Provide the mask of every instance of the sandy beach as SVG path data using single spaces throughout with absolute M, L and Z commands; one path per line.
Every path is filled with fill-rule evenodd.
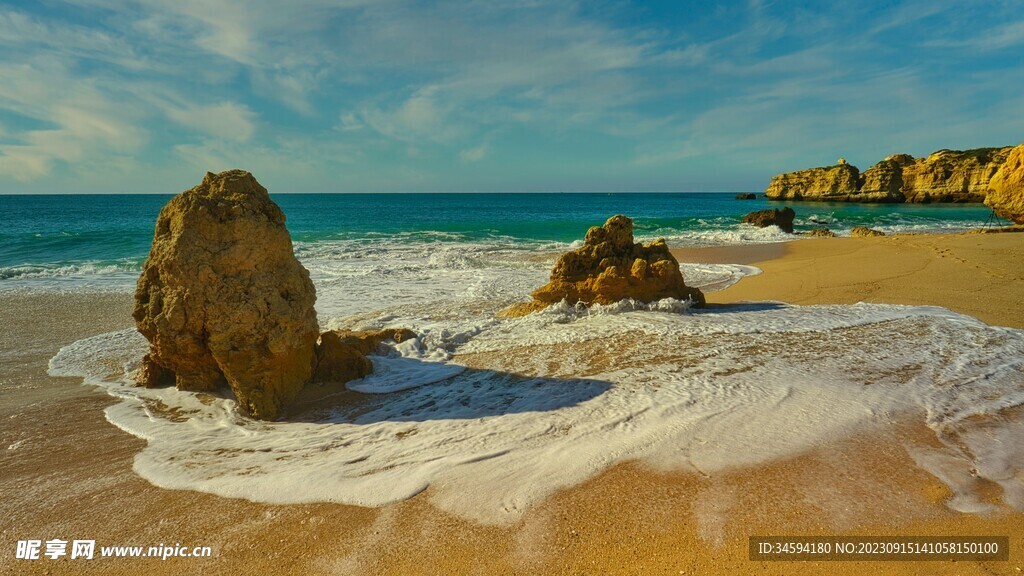
M 905 445 L 934 442 L 934 433 L 919 421 L 896 421 L 885 430 L 854 434 L 844 441 L 760 466 L 738 468 L 707 476 L 626 463 L 545 500 L 512 526 L 479 525 L 433 507 L 430 490 L 394 506 L 367 508 L 334 504 L 270 505 L 155 487 L 132 472 L 132 461 L 145 442 L 108 424 L 102 411 L 116 400 L 73 379 L 47 376 L 47 362 L 60 347 L 86 336 L 132 326 L 129 294 L 23 294 L 11 291 L 0 298 L 0 394 L 0 481 L 2 522 L 0 568 L 6 574 L 182 574 L 439 574 L 1019 574 L 1024 567 L 1024 515 L 999 504 L 998 488 L 985 487 L 998 511 L 982 515 L 955 513 L 943 504 L 951 493 L 940 481 L 915 465 Z M 802 305 L 866 302 L 942 306 L 998 326 L 1024 328 L 1023 234 L 815 239 L 763 246 L 678 250 L 681 261 L 755 264 L 764 271 L 708 298 L 710 304 L 773 300 Z M 919 535 L 973 534 L 1010 536 L 1009 562 L 752 562 L 747 559 L 747 536 L 768 534 Z M 212 546 L 213 558 L 15 561 L 12 555 L 17 539 L 93 539 L 105 545 L 169 545 Z

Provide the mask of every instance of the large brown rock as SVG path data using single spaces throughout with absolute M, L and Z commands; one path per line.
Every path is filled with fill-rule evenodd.
M 795 217 L 795 211 L 789 207 L 785 207 L 781 209 L 770 209 L 757 211 L 749 213 L 743 217 L 742 222 L 763 228 L 775 225 L 787 233 L 794 233 L 793 225 Z
M 176 196 L 159 212 L 152 247 L 137 285 L 134 315 L 138 329 L 152 344 L 140 374 L 145 385 L 173 379 L 179 389 L 199 391 L 229 384 L 241 407 L 254 418 L 274 419 L 312 376 L 318 328 L 314 307 L 315 290 L 307 272 L 294 256 L 284 214 L 250 173 L 238 169 L 217 174 L 207 173 L 201 184 Z
M 588 230 L 583 247 L 561 254 L 551 273 L 549 283 L 532 292 L 533 301 L 502 311 L 504 316 L 516 316 L 525 314 L 564 300 L 571 304 L 611 304 L 627 298 L 647 302 L 668 298 L 693 301 L 695 306 L 704 306 L 704 294 L 698 289 L 686 286 L 678 263 L 662 238 L 645 245 L 634 243 L 632 219 L 621 215 L 616 215 L 608 219 L 603 227 L 594 226 Z
M 834 166 L 808 169 L 777 175 L 773 177 L 766 191 L 766 196 L 770 199 L 782 200 L 787 199 L 814 199 L 847 200 L 850 195 L 856 194 L 858 190 L 859 174 L 857 167 L 849 164 L 841 158 L 842 161 Z
M 1024 224 L 1024 143 L 1013 148 L 1000 168 L 990 181 L 990 191 L 984 202 L 992 208 L 998 216 L 1011 220 L 1017 224 Z

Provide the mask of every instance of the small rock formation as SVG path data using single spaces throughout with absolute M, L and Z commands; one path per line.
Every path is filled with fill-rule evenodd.
M 846 200 L 849 196 L 857 193 L 858 188 L 859 172 L 857 167 L 843 163 L 829 167 L 813 168 L 774 176 L 766 190 L 766 196 L 770 199 L 780 200 L 789 199 L 801 199 Z
M 861 226 L 856 226 L 851 229 L 851 237 L 870 237 L 885 236 L 884 232 L 870 228 Z
M 736 199 L 741 200 L 752 200 L 756 199 L 756 194 L 754 193 L 741 193 L 736 195 Z
M 990 206 L 996 213 L 1000 217 L 1011 220 L 1017 224 L 1024 224 L 1024 144 L 1014 147 L 999 170 L 990 181 L 991 190 L 985 200 L 986 205 Z
M 836 237 L 836 234 L 826 227 L 822 227 L 820 228 L 816 228 L 810 231 L 801 233 L 806 236 L 817 237 Z
M 632 219 L 617 214 L 608 219 L 603 227 L 594 226 L 587 231 L 584 245 L 559 257 L 551 273 L 549 283 L 532 292 L 533 301 L 513 306 L 498 315 L 509 317 L 521 316 L 564 300 L 571 304 L 610 304 L 627 299 L 649 302 L 671 297 L 682 300 L 692 300 L 695 306 L 704 306 L 704 294 L 698 289 L 686 286 L 678 263 L 663 239 L 655 240 L 645 246 L 634 242 Z
M 370 331 L 354 331 L 344 330 L 322 332 L 316 350 L 316 367 L 313 380 L 319 383 L 342 383 L 363 377 L 371 373 L 373 369 L 372 363 L 367 356 L 376 352 L 381 343 L 390 340 L 399 343 L 416 337 L 415 333 L 407 329 L 386 329 Z
M 990 181 L 1007 158 L 1012 147 L 971 149 L 963 151 L 940 150 L 924 158 L 916 159 L 906 154 L 894 154 L 859 175 L 856 166 L 847 164 L 844 159 L 833 167 L 808 169 L 774 176 L 766 190 L 769 199 L 792 199 L 859 202 L 982 202 L 988 192 Z
M 775 225 L 787 233 L 793 233 L 794 230 L 793 225 L 795 214 L 794 210 L 790 207 L 786 207 L 781 209 L 770 209 L 752 212 L 744 216 L 742 222 L 754 225 L 762 228 Z
M 152 353 L 147 353 L 143 358 L 140 368 L 135 372 L 134 377 L 136 383 L 141 386 L 148 388 L 170 386 L 175 384 L 175 377 L 174 373 L 156 363 L 153 359 Z
M 312 376 L 318 328 L 314 307 L 315 289 L 306 270 L 294 256 L 284 214 L 250 173 L 238 169 L 215 174 L 207 173 L 201 184 L 172 198 L 158 215 L 151 251 L 136 286 L 134 317 L 138 330 L 152 343 L 139 374 L 140 384 L 153 385 L 173 381 L 180 390 L 204 391 L 228 383 L 244 412 L 261 419 L 274 419 Z

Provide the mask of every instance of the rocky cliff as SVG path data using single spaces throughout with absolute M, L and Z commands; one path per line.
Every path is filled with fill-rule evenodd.
M 912 156 L 905 154 L 896 154 L 888 157 L 866 171 L 861 180 L 856 200 L 866 202 L 903 202 L 905 197 L 902 191 L 903 185 L 903 171 L 906 166 L 913 165 L 915 161 Z
M 985 201 L 1000 217 L 1012 220 L 1017 224 L 1024 224 L 1024 143 L 1012 149 L 1006 160 L 992 179 L 990 183 L 991 190 Z
M 940 150 L 924 158 L 915 158 L 906 154 L 896 154 L 888 157 L 860 175 L 856 167 L 842 161 L 835 166 L 802 170 L 773 177 L 766 191 L 767 198 L 780 199 L 867 202 L 982 202 L 989 189 L 989 183 L 1006 159 L 1012 147 L 998 148 L 982 148 L 962 151 Z
M 1003 148 L 985 148 L 963 151 L 940 150 L 905 167 L 903 171 L 903 193 L 907 202 L 983 202 L 988 192 L 991 179 L 1006 160 L 1012 146 Z
M 859 176 L 859 171 L 855 166 L 842 162 L 834 166 L 806 169 L 773 177 L 766 191 L 767 197 L 771 199 L 792 199 L 797 200 L 805 198 L 824 199 L 840 199 L 845 200 L 849 195 L 857 193 Z

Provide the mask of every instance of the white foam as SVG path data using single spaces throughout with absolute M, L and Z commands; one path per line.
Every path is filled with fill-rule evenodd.
M 27 264 L 5 267 L 0 267 L 0 290 L 23 290 L 28 289 L 52 291 L 57 290 L 78 290 L 83 289 L 107 291 L 127 291 L 133 289 L 141 268 L 138 263 L 126 260 L 119 263 L 85 262 L 77 264 L 58 265 L 46 264 Z
M 367 327 L 380 325 L 379 316 L 434 317 L 443 306 L 463 307 L 467 305 L 486 308 L 491 313 L 523 299 L 536 287 L 546 282 L 555 258 L 554 252 L 537 252 L 543 247 L 532 244 L 435 242 L 416 243 L 385 241 L 370 243 L 360 240 L 296 244 L 296 253 L 309 271 L 317 288 L 317 307 L 322 324 L 338 327 L 353 327 L 336 322 L 340 318 L 359 317 L 356 326 Z M 744 276 L 761 272 L 754 267 L 725 264 L 682 264 L 682 270 L 687 284 L 707 290 L 718 290 L 733 284 Z
M 429 349 L 422 345 L 421 340 L 417 338 L 394 345 L 381 354 L 371 356 L 374 372 L 363 378 L 345 384 L 349 390 L 371 394 L 385 394 L 436 383 L 456 376 L 464 370 L 462 366 L 445 362 L 451 356 L 442 349 Z
M 441 303 L 388 313 L 388 323 L 416 328 L 425 336 L 376 359 L 382 373 L 351 387 L 375 393 L 352 405 L 339 406 L 315 422 L 256 422 L 239 415 L 232 399 L 167 390 L 148 390 L 125 386 L 116 376 L 119 367 L 130 371 L 146 348 L 144 340 L 131 330 L 82 340 L 62 349 L 51 362 L 51 374 L 80 375 L 125 400 L 106 410 L 109 421 L 148 442 L 135 461 L 135 471 L 157 485 L 276 503 L 330 501 L 377 507 L 413 496 L 430 485 L 432 502 L 445 509 L 482 522 L 514 522 L 529 506 L 557 490 L 580 482 L 618 462 L 636 459 L 657 467 L 714 473 L 727 468 L 754 464 L 824 446 L 854 431 L 908 417 L 922 417 L 946 444 L 946 458 L 917 458 L 963 497 L 952 504 L 973 510 L 969 485 L 956 484 L 965 472 L 1001 483 L 1006 504 L 1021 507 L 1020 422 L 991 422 L 985 432 L 972 431 L 968 423 L 1024 401 L 1024 332 L 992 327 L 940 308 L 874 305 L 797 307 L 767 302 L 693 311 L 678 302 L 641 306 L 628 302 L 586 310 L 561 305 L 520 319 L 499 320 L 470 306 Z M 1003 444 L 982 441 L 996 433 Z
M 705 291 L 713 291 L 722 290 L 739 282 L 743 277 L 757 275 L 763 272 L 755 266 L 734 264 L 703 264 L 681 263 L 681 269 L 687 285 L 698 287 Z
M 711 246 L 776 243 L 799 240 L 803 237 L 787 233 L 776 226 L 770 226 L 762 228 L 747 224 L 738 224 L 731 223 L 725 227 L 721 225 L 685 231 L 676 231 L 663 235 L 671 245 L 696 246 Z M 638 236 L 639 241 L 649 240 L 656 237 Z

